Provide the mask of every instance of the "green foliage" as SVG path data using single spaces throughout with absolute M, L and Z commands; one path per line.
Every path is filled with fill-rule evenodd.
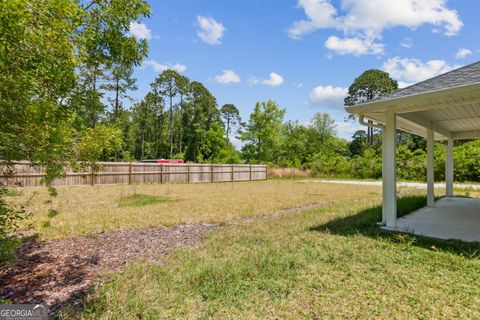
M 356 178 L 366 178 L 377 179 L 381 178 L 382 168 L 382 162 L 381 155 L 375 150 L 370 148 L 365 150 L 362 156 L 357 156 L 352 160 L 351 174 Z
M 280 156 L 277 165 L 285 167 L 299 167 L 311 161 L 313 155 L 313 151 L 310 145 L 314 140 L 314 134 L 313 130 L 296 122 L 289 121 L 282 126 L 280 153 Z
M 59 214 L 57 210 L 53 209 L 49 209 L 47 214 L 48 218 L 52 218 L 58 215 Z
M 98 123 L 106 118 L 103 96 L 107 92 L 115 93 L 112 104 L 115 121 L 121 110 L 120 100 L 126 98 L 126 91 L 134 89 L 134 82 L 131 77 L 133 66 L 139 65 L 148 52 L 146 40 L 139 41 L 128 33 L 130 23 L 149 15 L 151 9 L 145 0 L 92 1 L 87 4 L 83 1 L 57 0 L 13 0 L 0 2 L 0 159 L 5 160 L 8 173 L 12 160 L 28 160 L 45 168 L 46 175 L 44 182 L 48 187 L 55 178 L 63 175 L 65 166 L 81 159 L 92 163 L 114 151 L 120 143 L 119 132 Z M 4 191 L 0 196 L 1 217 L 0 228 L 0 241 L 6 241 L 8 232 L 12 232 L 18 223 L 25 215 L 22 208 L 16 208 L 3 201 Z M 100 86 L 100 81 L 106 85 Z
M 311 122 L 311 127 L 315 132 L 317 137 L 316 141 L 322 145 L 327 145 L 331 139 L 335 136 L 335 122 L 328 113 L 316 113 L 313 118 Z
M 367 133 L 363 130 L 359 130 L 352 136 L 352 140 L 349 146 L 350 155 L 353 157 L 358 156 L 363 154 L 365 150 L 368 146 Z
M 410 150 L 407 145 L 400 145 L 397 149 L 397 173 L 399 178 L 404 180 L 419 181 L 426 181 L 426 153 L 423 149 Z
M 225 124 L 225 134 L 227 139 L 229 139 L 231 131 L 237 129 L 237 126 L 241 124 L 241 119 L 240 114 L 238 109 L 235 105 L 231 104 L 224 104 L 220 110 L 221 116 Z
M 250 116 L 249 122 L 246 125 L 245 129 L 241 134 L 240 138 L 245 144 L 242 149 L 244 158 L 248 161 L 255 162 L 270 163 L 268 162 L 278 163 L 279 148 L 281 144 L 280 137 L 281 133 L 282 123 L 286 110 L 281 108 L 274 102 L 270 100 L 266 102 L 258 102 L 255 107 L 253 112 Z
M 119 202 L 119 206 L 122 207 L 139 207 L 153 204 L 162 203 L 170 201 L 171 200 L 163 196 L 157 196 L 142 194 L 133 194 L 133 195 L 122 197 Z
M 104 124 L 102 124 L 92 128 L 86 129 L 83 134 L 78 143 L 77 149 L 78 155 L 78 160 L 83 161 L 94 168 L 97 168 L 96 162 L 106 153 L 110 153 L 114 152 L 120 148 L 122 144 L 122 132 L 116 127 Z
M 374 99 L 397 90 L 398 88 L 398 84 L 396 80 L 391 79 L 388 73 L 377 69 L 371 69 L 364 72 L 358 77 L 354 81 L 349 87 L 347 96 L 344 100 L 345 105 L 349 106 L 370 101 Z M 367 127 L 367 143 L 371 146 L 374 142 L 374 133 L 375 129 L 372 127 Z M 354 119 L 355 115 L 350 115 L 349 119 Z
M 480 140 L 474 140 L 460 145 L 456 145 L 454 151 L 454 156 L 455 170 L 454 172 L 456 181 L 480 181 Z
M 398 82 L 390 78 L 389 73 L 375 69 L 371 69 L 366 71 L 356 78 L 348 90 L 348 94 L 344 101 L 346 105 L 353 105 L 369 101 L 398 89 Z
M 9 197 L 15 197 L 20 196 L 24 193 L 23 192 L 22 190 L 14 189 L 5 189 L 4 192 L 4 196 Z
M 231 145 L 227 145 L 226 147 L 222 148 L 214 158 L 213 157 L 211 163 L 230 164 L 238 164 L 241 162 L 241 158 L 239 152 Z
M 15 250 L 18 246 L 19 242 L 16 237 L 12 235 L 19 227 L 22 220 L 25 220 L 29 215 L 25 209 L 25 204 L 14 206 L 7 202 L 4 197 L 6 189 L 0 189 L 0 264 L 10 261 L 15 257 Z

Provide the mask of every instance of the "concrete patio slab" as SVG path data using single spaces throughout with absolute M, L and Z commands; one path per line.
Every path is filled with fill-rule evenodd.
M 383 228 L 385 229 L 412 233 L 418 235 L 444 239 L 456 239 L 471 242 L 475 241 L 480 242 L 480 199 L 460 198 L 455 197 L 451 198 L 446 197 L 441 199 L 436 202 L 434 207 L 425 207 L 403 217 L 397 219 L 396 228 Z

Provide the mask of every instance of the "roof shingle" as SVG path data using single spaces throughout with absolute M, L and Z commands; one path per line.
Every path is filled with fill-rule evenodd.
M 377 98 L 371 101 L 390 100 L 412 95 L 433 91 L 453 88 L 476 83 L 480 83 L 480 61 L 455 69 L 443 74 L 434 77 L 407 87 L 386 95 Z

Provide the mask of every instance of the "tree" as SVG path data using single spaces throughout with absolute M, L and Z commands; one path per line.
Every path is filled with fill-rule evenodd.
M 317 134 L 318 142 L 323 145 L 327 144 L 330 139 L 335 136 L 335 126 L 336 128 L 335 122 L 328 113 L 316 113 L 313 118 L 311 122 L 311 126 Z
M 128 33 L 130 23 L 149 16 L 150 8 L 146 0 L 119 0 L 115 1 L 93 0 L 83 7 L 83 20 L 77 36 L 77 59 L 79 63 L 79 79 L 75 96 L 76 106 L 81 112 L 83 122 L 78 122 L 85 127 L 95 127 L 104 114 L 106 108 L 103 99 L 106 91 L 113 91 L 114 96 L 114 117 L 118 116 L 122 79 L 127 90 L 132 88 L 131 69 L 135 66 L 140 65 L 143 59 L 148 54 L 148 45 L 145 39 L 139 40 Z M 107 80 L 111 85 L 98 85 Z
M 208 132 L 216 123 L 223 129 L 223 123 L 221 122 L 220 113 L 218 109 L 216 99 L 206 87 L 201 83 L 196 81 L 190 82 L 190 93 L 189 98 L 185 105 L 186 109 L 185 116 L 185 159 L 189 161 L 202 162 L 209 157 L 204 152 L 203 146 L 207 139 Z
M 84 164 L 90 166 L 94 172 L 98 171 L 98 167 L 97 163 L 105 153 L 110 153 L 114 152 L 120 148 L 122 143 L 122 135 L 120 130 L 114 126 L 104 124 L 100 124 L 94 128 L 87 128 L 77 144 L 77 148 L 78 160 L 82 161 Z
M 147 50 L 146 42 L 139 44 L 136 39 L 128 34 L 129 23 L 148 15 L 150 9 L 145 0 L 121 1 L 92 0 L 88 5 L 83 1 L 57 0 L 0 1 L 0 157 L 9 166 L 13 160 L 29 160 L 35 164 L 44 166 L 46 174 L 45 182 L 48 186 L 54 179 L 62 174 L 66 165 L 76 160 L 75 143 L 89 132 L 85 128 L 96 126 L 103 110 L 102 95 L 97 84 L 104 68 L 118 62 L 123 53 L 141 47 L 141 51 Z M 0 215 L 18 220 L 11 208 L 1 198 L 3 192 L 0 190 Z M 13 231 L 14 222 L 9 222 L 9 226 L 0 225 L 1 230 Z M 3 249 L 3 241 L 4 234 L 0 233 L 0 249 Z
M 225 130 L 226 138 L 229 139 L 230 137 L 230 131 L 234 128 L 241 123 L 241 119 L 239 111 L 235 105 L 231 104 L 224 104 L 220 110 L 221 114 L 221 116 L 225 124 Z
M 291 167 L 300 167 L 310 161 L 315 150 L 312 148 L 312 144 L 315 134 L 313 129 L 300 124 L 296 120 L 296 122 L 289 121 L 282 125 L 281 144 L 281 158 L 278 163 L 280 166 Z
M 189 80 L 173 70 L 166 70 L 156 78 L 154 83 L 152 85 L 153 93 L 169 101 L 169 117 L 168 124 L 169 146 L 170 150 L 169 153 L 169 157 L 172 158 L 174 153 L 174 125 L 175 107 L 179 104 L 175 103 L 175 99 L 180 95 L 180 114 L 183 114 L 184 102 L 184 97 L 188 92 L 188 88 Z M 182 131 L 181 138 L 183 140 L 183 129 Z
M 368 145 L 366 132 L 363 130 L 357 130 L 352 137 L 352 140 L 349 145 L 349 150 L 352 157 L 358 156 L 363 154 Z
M 371 69 L 366 71 L 356 78 L 349 88 L 347 97 L 344 100 L 345 105 L 349 106 L 370 101 L 379 97 L 397 90 L 398 88 L 398 81 L 391 79 L 388 73 L 377 69 Z M 373 128 L 368 126 L 367 139 L 369 145 L 373 145 Z
M 74 1 L 1 1 L 0 6 L 0 43 L 0 117 L 0 160 L 29 160 L 46 166 L 47 182 L 62 170 L 63 163 L 70 158 L 72 132 L 71 127 L 72 116 L 67 104 L 70 93 L 75 84 L 75 48 L 71 40 L 81 21 L 82 10 Z
M 101 86 L 102 89 L 113 92 L 113 97 L 109 98 L 109 101 L 112 106 L 112 113 L 111 122 L 115 123 L 120 114 L 124 109 L 123 100 L 127 99 L 131 99 L 127 92 L 137 89 L 136 83 L 136 79 L 132 77 L 133 72 L 133 68 L 125 66 L 114 66 L 110 73 L 106 75 L 105 80 L 107 83 Z
M 274 102 L 270 100 L 266 102 L 257 102 L 253 112 L 250 116 L 249 121 L 246 126 L 245 131 L 241 133 L 240 139 L 246 143 L 242 149 L 245 160 L 252 162 L 261 162 L 266 163 L 271 162 L 276 163 L 278 162 L 281 131 L 282 123 L 286 110 L 281 108 Z

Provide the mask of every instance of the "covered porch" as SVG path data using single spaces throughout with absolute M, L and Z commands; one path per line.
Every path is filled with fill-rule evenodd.
M 383 162 L 382 172 L 383 180 L 383 200 L 381 225 L 390 230 L 406 231 L 427 236 L 446 239 L 458 239 L 466 241 L 480 241 L 480 200 L 458 198 L 454 198 L 453 182 L 454 178 L 453 142 L 457 139 L 480 138 L 480 61 L 460 68 L 362 104 L 346 107 L 347 112 L 358 115 L 360 123 L 377 128 L 382 130 Z M 427 207 L 397 220 L 396 136 L 397 129 L 425 137 L 427 141 Z M 445 198 L 435 202 L 434 189 L 434 141 L 446 141 L 445 170 Z

